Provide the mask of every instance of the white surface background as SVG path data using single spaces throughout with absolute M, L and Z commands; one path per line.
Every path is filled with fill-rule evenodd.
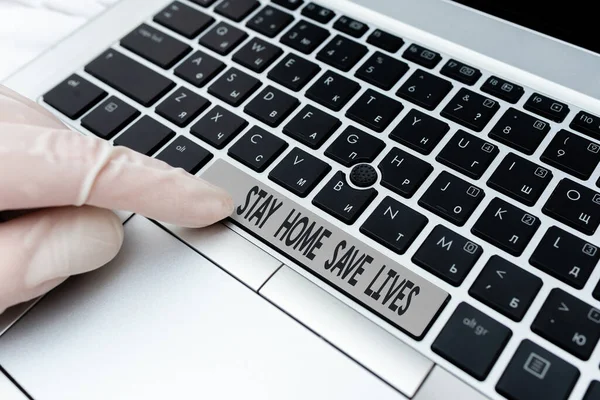
M 42 52 L 91 18 L 97 15 L 118 0 L 0 0 L 0 81 L 2 81 L 19 68 L 33 59 Z

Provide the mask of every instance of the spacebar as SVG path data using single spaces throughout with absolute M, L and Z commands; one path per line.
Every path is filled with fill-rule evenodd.
M 437 316 L 449 299 L 448 293 L 410 270 L 371 248 L 356 238 L 331 224 L 270 187 L 223 160 L 219 158 L 201 176 L 208 181 L 220 186 L 229 191 L 233 197 L 236 207 L 231 219 L 238 225 L 366 308 L 412 337 L 418 340 L 422 339 Z

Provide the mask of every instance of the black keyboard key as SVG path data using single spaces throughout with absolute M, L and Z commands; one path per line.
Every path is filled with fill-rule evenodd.
M 225 68 L 225 64 L 215 58 L 200 51 L 196 51 L 187 59 L 174 70 L 175 75 L 200 88 L 210 81 Z
M 175 86 L 174 82 L 143 65 L 114 50 L 108 50 L 85 67 L 85 71 L 146 107 L 152 106 L 158 99 L 162 97 Z
M 151 27 L 146 24 L 143 24 L 131 32 L 120 41 L 120 45 L 132 52 L 165 69 L 169 69 L 192 50 L 190 46 L 162 32 Z
M 600 280 L 595 287 L 592 293 L 592 295 L 596 300 L 600 300 Z
M 580 111 L 573 120 L 570 125 L 571 128 L 579 132 L 587 135 L 595 139 L 600 139 L 600 117 L 593 115 L 583 111 Z
M 397 127 L 390 133 L 390 138 L 422 154 L 429 155 L 449 130 L 449 125 L 442 121 L 436 119 L 415 109 L 411 109 L 401 121 Z
M 208 143 L 212 146 L 218 149 L 222 149 L 249 124 L 246 120 L 217 105 L 207 113 L 195 124 L 191 127 L 191 133 L 200 139 Z
M 448 81 L 426 72 L 422 70 L 416 70 L 413 74 L 398 90 L 397 95 L 418 105 L 428 110 L 432 110 L 436 108 L 452 88 L 452 84 Z
M 327 174 L 332 169 L 328 164 L 298 148 L 293 148 L 269 174 L 269 178 L 283 187 L 295 194 L 301 197 L 306 197 L 314 188 Z
M 343 222 L 347 224 L 353 224 L 356 220 L 377 195 L 377 191 L 373 189 L 358 190 L 353 188 L 347 183 L 345 174 L 338 171 L 316 196 L 311 203 Z
M 378 167 L 381 173 L 381 185 L 406 198 L 411 198 L 414 194 L 433 171 L 433 167 L 426 162 L 404 151 L 397 148 L 393 148 L 380 163 Z
M 421 46 L 415 44 L 411 44 L 404 52 L 402 56 L 406 59 L 410 61 L 414 62 L 426 68 L 432 69 L 440 62 L 442 58 L 440 54 L 427 49 Z
M 537 217 L 525 212 L 519 208 L 498 198 L 494 198 L 476 222 L 471 231 L 479 237 L 512 255 L 516 256 L 520 256 L 541 224 Z
M 454 59 L 450 59 L 444 66 L 440 71 L 441 74 L 447 76 L 456 80 L 463 83 L 471 86 L 477 82 L 482 75 L 480 69 L 474 68 Z
M 560 130 L 554 137 L 549 145 L 541 156 L 542 161 L 576 177 L 586 181 L 591 175 L 600 162 L 600 144 L 595 143 L 580 136 L 564 130 Z
M 215 22 L 215 19 L 178 1 L 175 1 L 154 17 L 154 21 L 172 30 L 177 33 L 190 39 L 193 39 Z
M 222 15 L 234 21 L 238 22 L 242 20 L 261 5 L 258 0 L 223 0 L 215 7 L 214 11 L 218 14 Z
M 542 286 L 542 280 L 536 276 L 497 255 L 493 255 L 489 260 L 469 290 L 469 294 L 478 300 L 509 318 L 518 322 L 522 320 Z
M 108 141 L 117 133 L 139 116 L 140 112 L 131 106 L 116 97 L 112 96 L 102 103 L 83 118 L 81 122 L 83 127 L 89 130 L 97 136 Z
M 283 140 L 259 127 L 253 126 L 249 131 L 230 147 L 228 153 L 231 157 L 257 172 L 262 172 L 288 147 L 287 143 Z
M 242 103 L 261 86 L 261 82 L 257 79 L 233 67 L 220 77 L 209 87 L 208 92 L 226 103 L 235 107 L 239 106 Z
M 337 34 L 332 40 L 317 53 L 317 59 L 343 71 L 348 71 L 356 65 L 358 61 L 364 57 L 368 52 L 367 47 L 363 45 Z
M 371 163 L 385 147 L 385 143 L 381 140 L 352 126 L 348 126 L 325 151 L 325 155 L 340 163 L 344 166 L 349 167 L 359 163 Z
M 319 148 L 341 125 L 340 120 L 310 105 L 306 105 L 283 129 L 284 133 L 313 149 Z
M 600 258 L 600 253 L 596 246 L 577 237 L 553 225 L 546 233 L 529 260 L 530 264 L 536 267 L 552 276 L 578 289 L 582 289 L 585 285 L 597 264 Z
M 482 190 L 443 170 L 420 199 L 418 203 L 420 206 L 459 226 L 464 225 L 473 212 L 481 202 L 485 195 Z
M 269 6 L 265 6 L 260 12 L 255 15 L 247 22 L 246 26 L 271 38 L 276 36 L 295 19 L 289 14 L 276 8 Z
M 302 11 L 302 15 L 306 17 L 321 23 L 326 24 L 332 20 L 335 16 L 335 13 L 331 10 L 320 5 L 310 2 Z
M 482 91 L 489 94 L 513 104 L 517 103 L 523 95 L 524 91 L 523 87 L 509 82 L 496 76 L 492 76 L 487 79 L 481 88 Z
M 248 103 L 244 110 L 248 114 L 262 122 L 272 127 L 276 127 L 300 105 L 298 99 L 271 86 L 267 86 L 264 90 Z
M 386 55 L 380 52 L 375 52 L 358 70 L 355 74 L 355 76 L 382 89 L 388 90 L 392 88 L 409 69 L 408 64 Z
M 556 122 L 562 122 L 570 111 L 567 105 L 545 96 L 534 92 L 524 105 L 524 108 L 527 110 Z
M 580 375 L 579 371 L 573 366 L 529 340 L 523 340 L 497 384 L 496 389 L 501 395 L 513 400 L 567 400 Z
M 404 44 L 403 39 L 382 30 L 377 29 L 368 37 L 367 42 L 379 48 L 392 53 L 396 53 Z
M 280 41 L 284 44 L 305 54 L 310 54 L 328 38 L 330 34 L 328 30 L 306 21 L 301 20 L 294 25 L 289 31 L 284 34 Z
M 156 107 L 157 114 L 180 127 L 186 126 L 212 104 L 206 99 L 200 96 L 184 87 L 180 87 L 175 91 L 166 99 Z
M 544 204 L 543 212 L 555 219 L 579 231 L 588 235 L 593 235 L 600 224 L 600 193 L 596 192 L 566 178 L 561 180 L 545 205 Z
M 158 159 L 167 163 L 175 168 L 181 168 L 191 174 L 195 174 L 210 161 L 214 157 L 211 153 L 192 141 L 182 136 L 179 136 L 155 157 Z
M 360 85 L 355 82 L 332 71 L 326 71 L 306 92 L 306 97 L 318 103 L 335 111 L 339 111 L 360 89 Z
M 428 223 L 428 219 L 421 214 L 388 196 L 386 196 L 360 228 L 361 232 L 382 245 L 399 254 L 404 254 L 420 233 Z
M 584 396 L 583 400 L 595 400 L 600 399 L 600 381 L 594 380 L 596 381 L 592 381 L 588 388 L 585 395 Z
M 359 38 L 365 34 L 369 29 L 367 25 L 361 22 L 346 16 L 342 16 L 333 24 L 333 28 L 356 38 Z
M 154 154 L 175 136 L 175 133 L 167 127 L 159 123 L 149 116 L 144 116 L 114 140 L 114 145 L 127 147 L 142 154 L 149 156 Z
M 369 88 L 346 112 L 346 116 L 351 119 L 377 132 L 383 132 L 402 110 L 404 106 L 399 102 L 381 94 Z
M 490 137 L 515 149 L 529 155 L 533 154 L 550 130 L 549 124 L 521 111 L 511 107 L 504 114 L 493 128 L 489 134 Z
M 248 37 L 247 33 L 225 22 L 220 22 L 212 28 L 204 35 L 200 39 L 200 44 L 212 50 L 221 55 L 227 55 L 243 41 Z
M 483 252 L 481 247 L 464 237 L 441 225 L 437 225 L 414 255 L 412 259 L 414 263 L 456 287 L 460 286 Z
M 502 352 L 512 335 L 512 331 L 505 326 L 481 312 L 465 302 L 461 302 L 432 345 L 432 350 L 480 381 L 484 381 L 491 369 Z
M 316 64 L 290 53 L 283 58 L 277 65 L 268 72 L 268 77 L 272 80 L 294 91 L 298 91 L 304 87 L 317 73 L 321 71 L 321 68 Z
M 551 171 L 523 158 L 518 156 L 513 153 L 508 153 L 487 182 L 488 186 L 528 206 L 533 206 L 545 190 L 552 179 L 553 175 Z
M 496 113 L 500 107 L 497 101 L 491 99 L 474 92 L 462 87 L 442 111 L 441 115 L 451 120 L 477 132 L 481 132 Z
M 278 58 L 283 54 L 283 51 L 278 47 L 266 42 L 259 38 L 254 38 L 249 41 L 233 55 L 232 60 L 255 72 L 259 73 L 264 71 L 269 66 Z
M 441 151 L 436 158 L 438 161 L 473 179 L 479 179 L 487 169 L 498 154 L 500 150 L 496 146 L 473 135 L 459 129 L 452 138 Z
M 534 332 L 577 357 L 583 360 L 588 360 L 600 337 L 600 311 L 561 289 L 555 288 L 550 293 L 544 304 L 532 324 L 531 328 Z
M 71 119 L 77 119 L 89 110 L 108 95 L 106 92 L 95 85 L 75 74 L 73 74 L 46 93 L 43 98 L 46 103 Z
M 293 11 L 299 8 L 304 2 L 303 0 L 272 0 L 272 2 L 288 9 Z
M 199 5 L 203 7 L 209 7 L 215 3 L 217 1 L 215 0 L 190 0 L 194 3 Z

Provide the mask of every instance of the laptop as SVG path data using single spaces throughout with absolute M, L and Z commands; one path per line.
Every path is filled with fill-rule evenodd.
M 119 210 L 126 234 L 122 252 L 104 268 L 71 278 L 44 297 L 6 310 L 0 324 L 1 399 L 222 399 L 533 400 L 600 399 L 600 251 L 600 50 L 594 16 L 583 2 L 552 3 L 421 0 L 122 0 L 8 79 L 4 84 L 38 102 L 82 135 L 93 135 L 184 169 L 232 192 L 236 206 L 231 218 L 203 229 L 183 229 Z

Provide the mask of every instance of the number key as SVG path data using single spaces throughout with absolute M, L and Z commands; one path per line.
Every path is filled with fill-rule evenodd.
M 309 54 L 312 52 L 330 36 L 329 32 L 325 29 L 309 22 L 305 21 L 299 21 L 287 32 L 283 36 L 280 40 L 282 43 L 305 54 Z
M 357 62 L 365 56 L 368 51 L 366 46 L 346 38 L 340 35 L 336 35 L 317 55 L 317 59 L 346 72 L 356 65 Z
M 482 131 L 483 129 L 496 113 L 500 107 L 497 101 L 491 99 L 474 92 L 462 87 L 454 97 L 442 111 L 441 115 L 451 120 L 478 132 Z
M 387 90 L 391 89 L 408 70 L 409 68 L 408 64 L 386 55 L 380 52 L 375 52 L 358 70 L 355 75 L 357 77 L 380 88 Z
M 426 109 L 431 110 L 435 109 L 452 88 L 452 84 L 446 80 L 419 69 L 413 73 L 405 83 L 398 90 L 397 95 L 418 105 Z
M 565 130 L 560 130 L 555 136 L 541 157 L 542 161 L 574 176 L 583 180 L 588 179 L 597 166 L 600 161 L 600 144 L 595 143 Z
M 247 22 L 246 26 L 271 38 L 275 37 L 279 33 L 295 19 L 289 14 L 280 10 L 270 6 L 267 6 L 254 16 Z
M 492 129 L 489 136 L 494 139 L 526 154 L 530 155 L 534 153 L 546 135 L 550 130 L 549 124 L 521 111 L 511 107 L 506 112 Z

